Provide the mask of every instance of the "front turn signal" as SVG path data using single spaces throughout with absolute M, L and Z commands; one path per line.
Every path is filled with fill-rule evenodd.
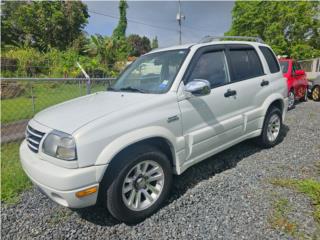
M 76 191 L 76 195 L 75 193 L 76 197 L 81 198 L 92 194 L 97 192 L 97 187 L 92 187 L 85 189 L 81 191 L 77 192 Z

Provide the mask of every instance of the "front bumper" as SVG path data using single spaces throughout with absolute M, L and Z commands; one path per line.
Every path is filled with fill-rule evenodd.
M 81 208 L 93 205 L 96 203 L 98 195 L 98 191 L 85 197 L 80 198 L 76 197 L 75 193 L 93 186 L 99 188 L 99 181 L 101 180 L 101 176 L 106 168 L 106 165 L 86 167 L 84 168 L 71 169 L 65 168 L 55 165 L 40 158 L 39 155 L 29 150 L 26 141 L 23 141 L 20 147 L 20 161 L 25 172 L 34 184 L 38 186 L 41 190 L 44 193 L 51 199 L 61 205 L 72 208 Z

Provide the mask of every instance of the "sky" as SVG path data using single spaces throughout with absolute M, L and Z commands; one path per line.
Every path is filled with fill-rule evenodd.
M 178 1 L 128 1 L 127 17 L 128 23 L 126 34 L 138 34 L 142 36 L 146 36 L 151 39 L 157 36 L 160 48 L 179 44 L 179 27 L 176 18 L 179 6 Z M 228 31 L 231 25 L 231 11 L 235 2 L 229 1 L 181 1 L 181 6 L 182 12 L 185 16 L 185 20 L 182 23 L 182 43 L 188 43 L 197 42 L 203 37 L 207 35 L 222 36 L 224 32 Z M 84 1 L 88 7 L 90 17 L 87 25 L 85 31 L 91 34 L 111 35 L 118 22 L 119 13 L 118 6 L 118 1 Z

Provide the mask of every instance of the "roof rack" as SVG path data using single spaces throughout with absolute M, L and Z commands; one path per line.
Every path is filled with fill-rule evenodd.
M 223 39 L 235 39 L 248 40 L 252 40 L 260 43 L 264 43 L 264 42 L 260 37 L 256 37 L 240 36 L 206 36 L 200 40 L 199 43 L 206 43 L 214 41 L 219 41 Z

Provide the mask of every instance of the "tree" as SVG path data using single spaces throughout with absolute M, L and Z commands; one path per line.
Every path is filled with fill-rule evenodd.
M 95 57 L 97 56 L 102 64 L 110 66 L 114 65 L 117 61 L 126 61 L 129 54 L 131 48 L 129 44 L 126 40 L 125 38 L 116 39 L 116 38 L 104 36 L 106 37 L 104 37 L 98 34 L 96 35 L 91 36 L 91 40 L 88 46 L 87 47 L 87 52 L 89 56 Z
M 155 38 L 152 39 L 151 48 L 154 49 L 158 48 L 159 47 L 158 44 L 158 40 L 156 35 Z
M 46 51 L 52 47 L 64 50 L 73 45 L 73 42 L 80 37 L 87 22 L 88 14 L 87 6 L 79 1 L 45 1 L 17 2 L 7 1 L 3 3 L 2 10 L 3 14 L 1 24 L 2 30 L 1 34 L 2 40 L 2 45 L 10 44 L 11 45 L 22 46 L 20 45 L 35 47 L 42 51 Z
M 121 38 L 125 38 L 126 31 L 127 25 L 126 10 L 128 7 L 127 2 L 124 0 L 120 0 L 119 7 L 120 16 L 119 21 L 117 26 L 114 30 L 112 36 L 112 37 L 117 39 Z
M 140 36 L 136 34 L 133 34 L 128 36 L 127 41 L 130 47 L 131 47 L 130 56 L 132 56 L 139 57 L 139 56 L 148 52 L 151 50 L 150 41 L 147 37 L 140 37 Z
M 281 55 L 287 55 L 298 59 L 315 57 L 320 55 L 320 3 L 317 1 L 313 2 L 309 1 L 298 2 L 294 1 L 283 2 L 273 1 L 253 1 L 247 2 L 240 1 L 236 2 L 232 12 L 232 25 L 230 30 L 224 35 L 255 36 L 259 36 L 275 50 L 276 54 Z

